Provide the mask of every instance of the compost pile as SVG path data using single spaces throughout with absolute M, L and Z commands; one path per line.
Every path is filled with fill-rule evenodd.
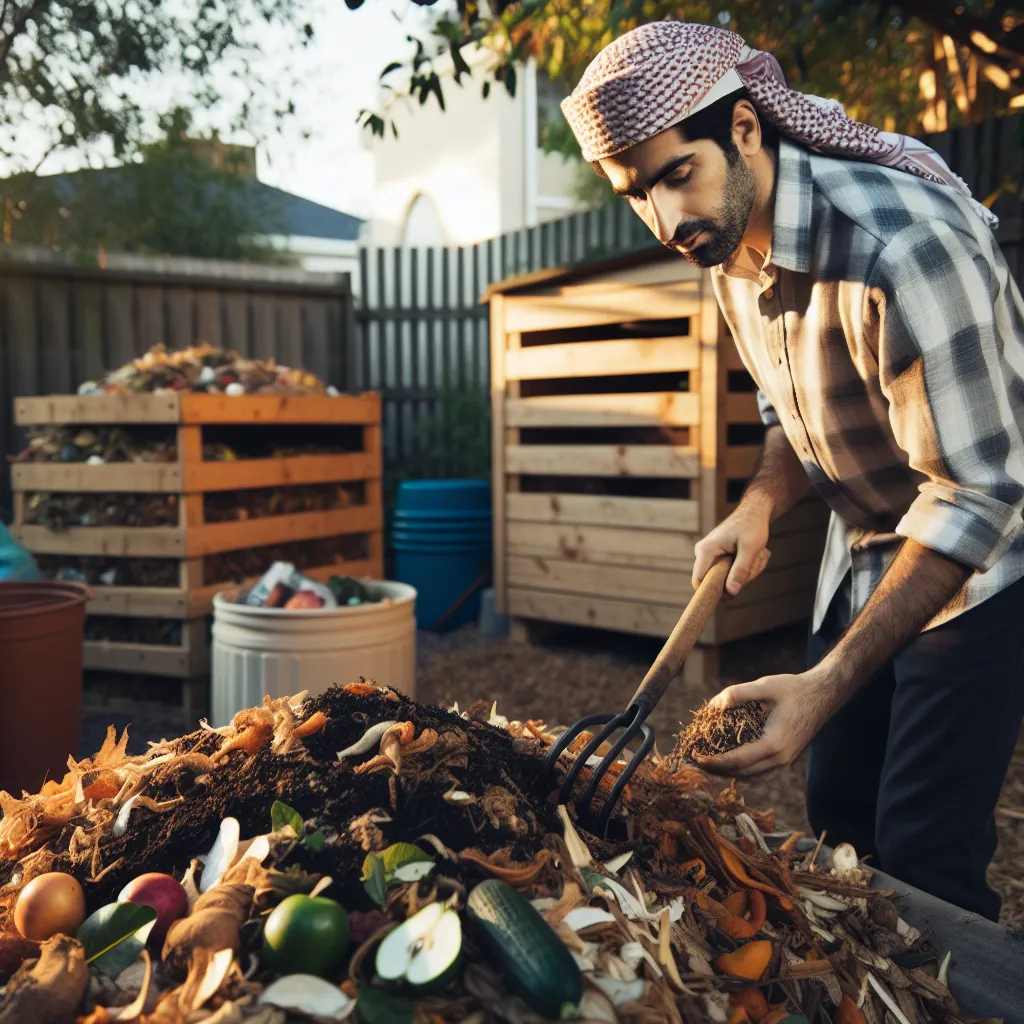
M 0 795 L 0 970 L 13 975 L 0 1002 L 0 1021 L 139 1021 L 150 1024 L 316 1021 L 526 1023 L 552 1018 L 644 1024 L 718 1022 L 739 1024 L 961 1021 L 934 951 L 901 918 L 889 895 L 872 891 L 854 852 L 840 847 L 829 870 L 816 866 L 816 850 L 798 855 L 797 837 L 774 830 L 771 813 L 748 810 L 733 785 L 718 793 L 691 763 L 668 767 L 656 753 L 631 779 L 613 839 L 591 836 L 545 793 L 542 755 L 555 738 L 545 723 L 508 721 L 483 702 L 464 711 L 419 705 L 390 689 L 361 681 L 308 700 L 281 698 L 239 713 L 228 728 L 205 728 L 130 758 L 112 729 L 102 749 L 32 796 Z M 84 907 L 65 895 L 69 874 L 82 885 Z M 153 872 L 174 876 L 154 884 L 138 877 Z M 165 894 L 145 906 L 145 885 Z M 45 886 L 62 894 L 42 901 Z
M 271 394 L 318 395 L 332 393 L 316 375 L 303 370 L 280 365 L 274 359 L 264 360 L 246 358 L 233 351 L 222 350 L 204 342 L 181 350 L 169 353 L 163 345 L 156 345 L 140 358 L 131 361 L 97 381 L 85 382 L 79 389 L 79 394 L 157 392 L 186 392 L 235 395 L 248 394 Z
M 116 427 L 39 426 L 28 430 L 28 443 L 22 451 L 11 459 L 15 462 L 54 462 L 100 464 L 130 462 L 170 463 L 177 461 L 177 446 L 172 433 L 161 427 L 138 426 L 131 429 Z

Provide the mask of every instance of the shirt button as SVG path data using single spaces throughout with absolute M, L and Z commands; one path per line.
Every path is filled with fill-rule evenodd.
M 764 298 L 769 301 L 773 299 L 774 295 L 774 288 L 770 286 L 764 291 Z

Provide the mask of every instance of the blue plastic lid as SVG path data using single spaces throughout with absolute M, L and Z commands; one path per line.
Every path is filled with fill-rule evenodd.
M 397 507 L 402 510 L 487 509 L 491 508 L 491 486 L 489 480 L 417 480 L 400 483 L 398 494 Z

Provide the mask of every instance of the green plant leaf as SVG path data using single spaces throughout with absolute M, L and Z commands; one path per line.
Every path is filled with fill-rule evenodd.
M 580 872 L 586 884 L 591 891 L 601 887 L 610 888 L 607 884 L 607 876 L 592 868 L 584 867 Z
M 271 810 L 271 827 L 274 832 L 278 832 L 286 826 L 290 826 L 298 837 L 302 837 L 305 830 L 302 816 L 294 809 L 281 801 L 277 800 L 273 804 Z
M 411 1024 L 415 1010 L 415 1004 L 406 999 L 395 996 L 379 989 L 372 988 L 368 985 L 360 985 L 355 1014 L 357 1024 Z
M 304 838 L 303 845 L 317 853 L 322 852 L 325 847 L 326 838 L 324 834 L 321 830 L 317 830 Z
M 364 887 L 367 893 L 377 906 L 384 906 L 387 890 L 386 874 L 383 860 L 379 855 L 371 854 L 364 863 Z
M 76 936 L 83 946 L 86 962 L 94 969 L 112 978 L 118 975 L 135 961 L 144 947 L 157 916 L 156 910 L 146 905 L 126 902 L 109 904 L 99 909 L 84 922 Z

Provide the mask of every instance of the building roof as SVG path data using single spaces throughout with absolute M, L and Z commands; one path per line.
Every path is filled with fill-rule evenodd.
M 267 227 L 268 234 L 348 241 L 358 240 L 362 219 L 287 192 L 245 175 L 240 179 L 258 202 L 255 207 L 273 212 Z M 47 181 L 52 182 L 58 192 L 64 192 L 70 200 L 77 189 L 77 183 L 89 176 L 103 180 L 104 184 L 115 183 L 124 176 L 125 167 L 90 169 L 43 177 Z

